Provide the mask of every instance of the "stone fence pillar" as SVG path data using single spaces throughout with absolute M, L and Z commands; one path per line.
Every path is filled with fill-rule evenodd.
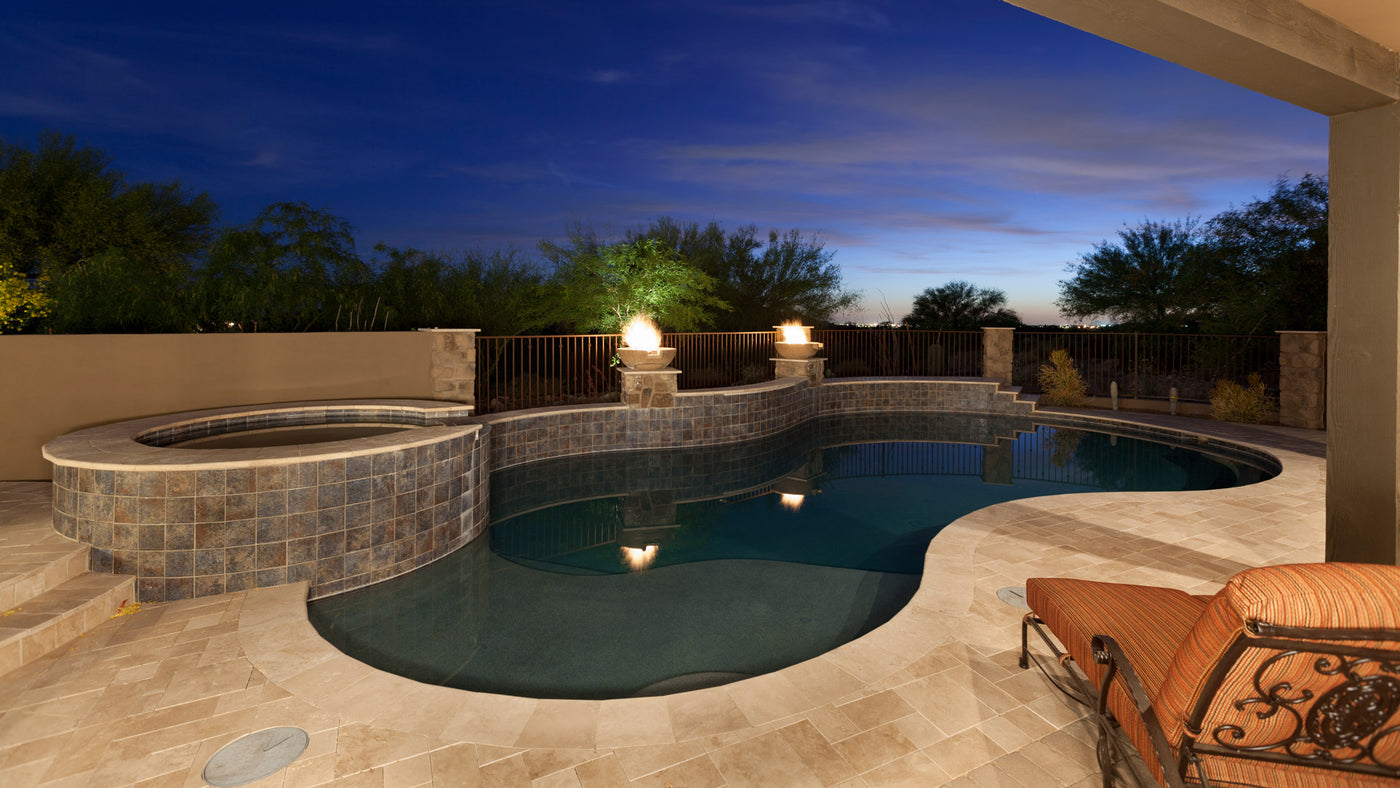
M 1014 328 L 1006 327 L 983 327 L 983 358 L 982 377 L 996 380 L 1004 386 L 1011 386 L 1012 380 L 1014 357 Z
M 431 334 L 430 374 L 433 399 L 458 402 L 474 405 L 475 396 L 476 358 L 475 337 L 480 329 L 418 329 Z
M 1327 332 L 1318 331 L 1280 331 L 1280 376 L 1279 421 L 1280 425 L 1314 429 L 1325 429 Z

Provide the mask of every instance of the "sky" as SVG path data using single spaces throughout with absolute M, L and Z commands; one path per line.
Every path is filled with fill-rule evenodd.
M 777 0 L 773 2 L 681 0 L 488 0 L 377 2 L 104 3 L 7 1 L 0 15 L 0 139 L 28 144 L 43 130 L 57 130 L 106 151 L 130 181 L 171 181 L 215 199 L 225 224 L 243 224 L 269 203 L 301 200 L 351 222 L 362 254 L 379 242 L 428 250 L 535 248 L 581 222 L 611 239 L 661 218 L 801 232 L 833 252 L 847 288 L 861 293 L 860 305 L 838 318 L 859 322 L 903 318 L 917 293 L 958 279 L 1000 290 L 1028 323 L 1062 323 L 1054 303 L 1068 264 L 1141 221 L 1205 217 L 1268 195 L 1275 179 L 1327 172 L 1327 118 L 1114 44 L 995 0 Z

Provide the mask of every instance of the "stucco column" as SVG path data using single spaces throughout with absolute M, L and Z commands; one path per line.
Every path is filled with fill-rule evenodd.
M 1330 126 L 1329 313 L 1327 377 L 1327 560 L 1396 564 L 1400 530 L 1400 508 L 1396 493 L 1400 486 L 1400 413 L 1396 398 L 1400 385 L 1400 225 L 1400 107 L 1394 104 L 1332 117 Z
M 1011 386 L 1014 363 L 1014 328 L 1004 327 L 983 327 L 983 362 L 982 377 L 993 379 L 1005 386 Z

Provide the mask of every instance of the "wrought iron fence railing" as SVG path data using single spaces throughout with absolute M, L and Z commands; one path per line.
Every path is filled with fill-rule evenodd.
M 833 377 L 885 376 L 980 376 L 982 364 L 982 331 L 945 331 L 892 328 L 826 329 L 812 331 L 812 340 L 824 344 L 822 355 L 827 358 L 826 375 Z
M 1080 332 L 1015 332 L 1013 382 L 1027 393 L 1039 393 L 1038 371 L 1055 349 L 1067 349 L 1086 379 L 1092 394 L 1106 396 L 1115 381 L 1123 398 L 1165 398 L 1175 386 L 1182 401 L 1207 401 L 1214 380 L 1228 379 L 1245 382 L 1250 373 L 1258 373 L 1275 393 L 1279 382 L 1279 337 Z M 618 401 L 620 380 L 612 364 L 621 335 L 477 336 L 476 404 L 480 413 L 544 406 Z M 823 343 L 827 377 L 892 376 L 982 376 L 983 336 L 981 331 L 933 331 L 889 328 L 847 329 L 814 329 L 811 339 Z M 772 331 L 747 332 L 664 333 L 663 345 L 678 348 L 674 365 L 683 371 L 677 383 L 681 390 L 724 387 L 772 379 L 775 335 Z
M 1171 388 L 1177 388 L 1179 400 L 1207 402 L 1215 381 L 1227 379 L 1245 383 L 1251 373 L 1257 373 L 1273 393 L 1279 390 L 1279 340 L 1277 335 L 1213 335 L 1124 333 L 1099 331 L 1085 332 L 1015 332 L 1013 382 L 1027 394 L 1039 393 L 1038 371 L 1056 349 L 1066 349 L 1087 382 L 1090 394 L 1108 397 L 1112 383 L 1117 382 L 1121 398 L 1168 398 Z

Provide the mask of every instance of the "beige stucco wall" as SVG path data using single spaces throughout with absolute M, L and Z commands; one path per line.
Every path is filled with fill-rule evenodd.
M 433 399 L 431 334 L 415 332 L 347 332 L 308 334 L 69 335 L 0 336 L 0 480 L 49 479 L 51 466 L 40 456 L 40 447 L 52 438 L 74 430 L 120 420 L 195 409 L 296 400 L 355 398 Z

